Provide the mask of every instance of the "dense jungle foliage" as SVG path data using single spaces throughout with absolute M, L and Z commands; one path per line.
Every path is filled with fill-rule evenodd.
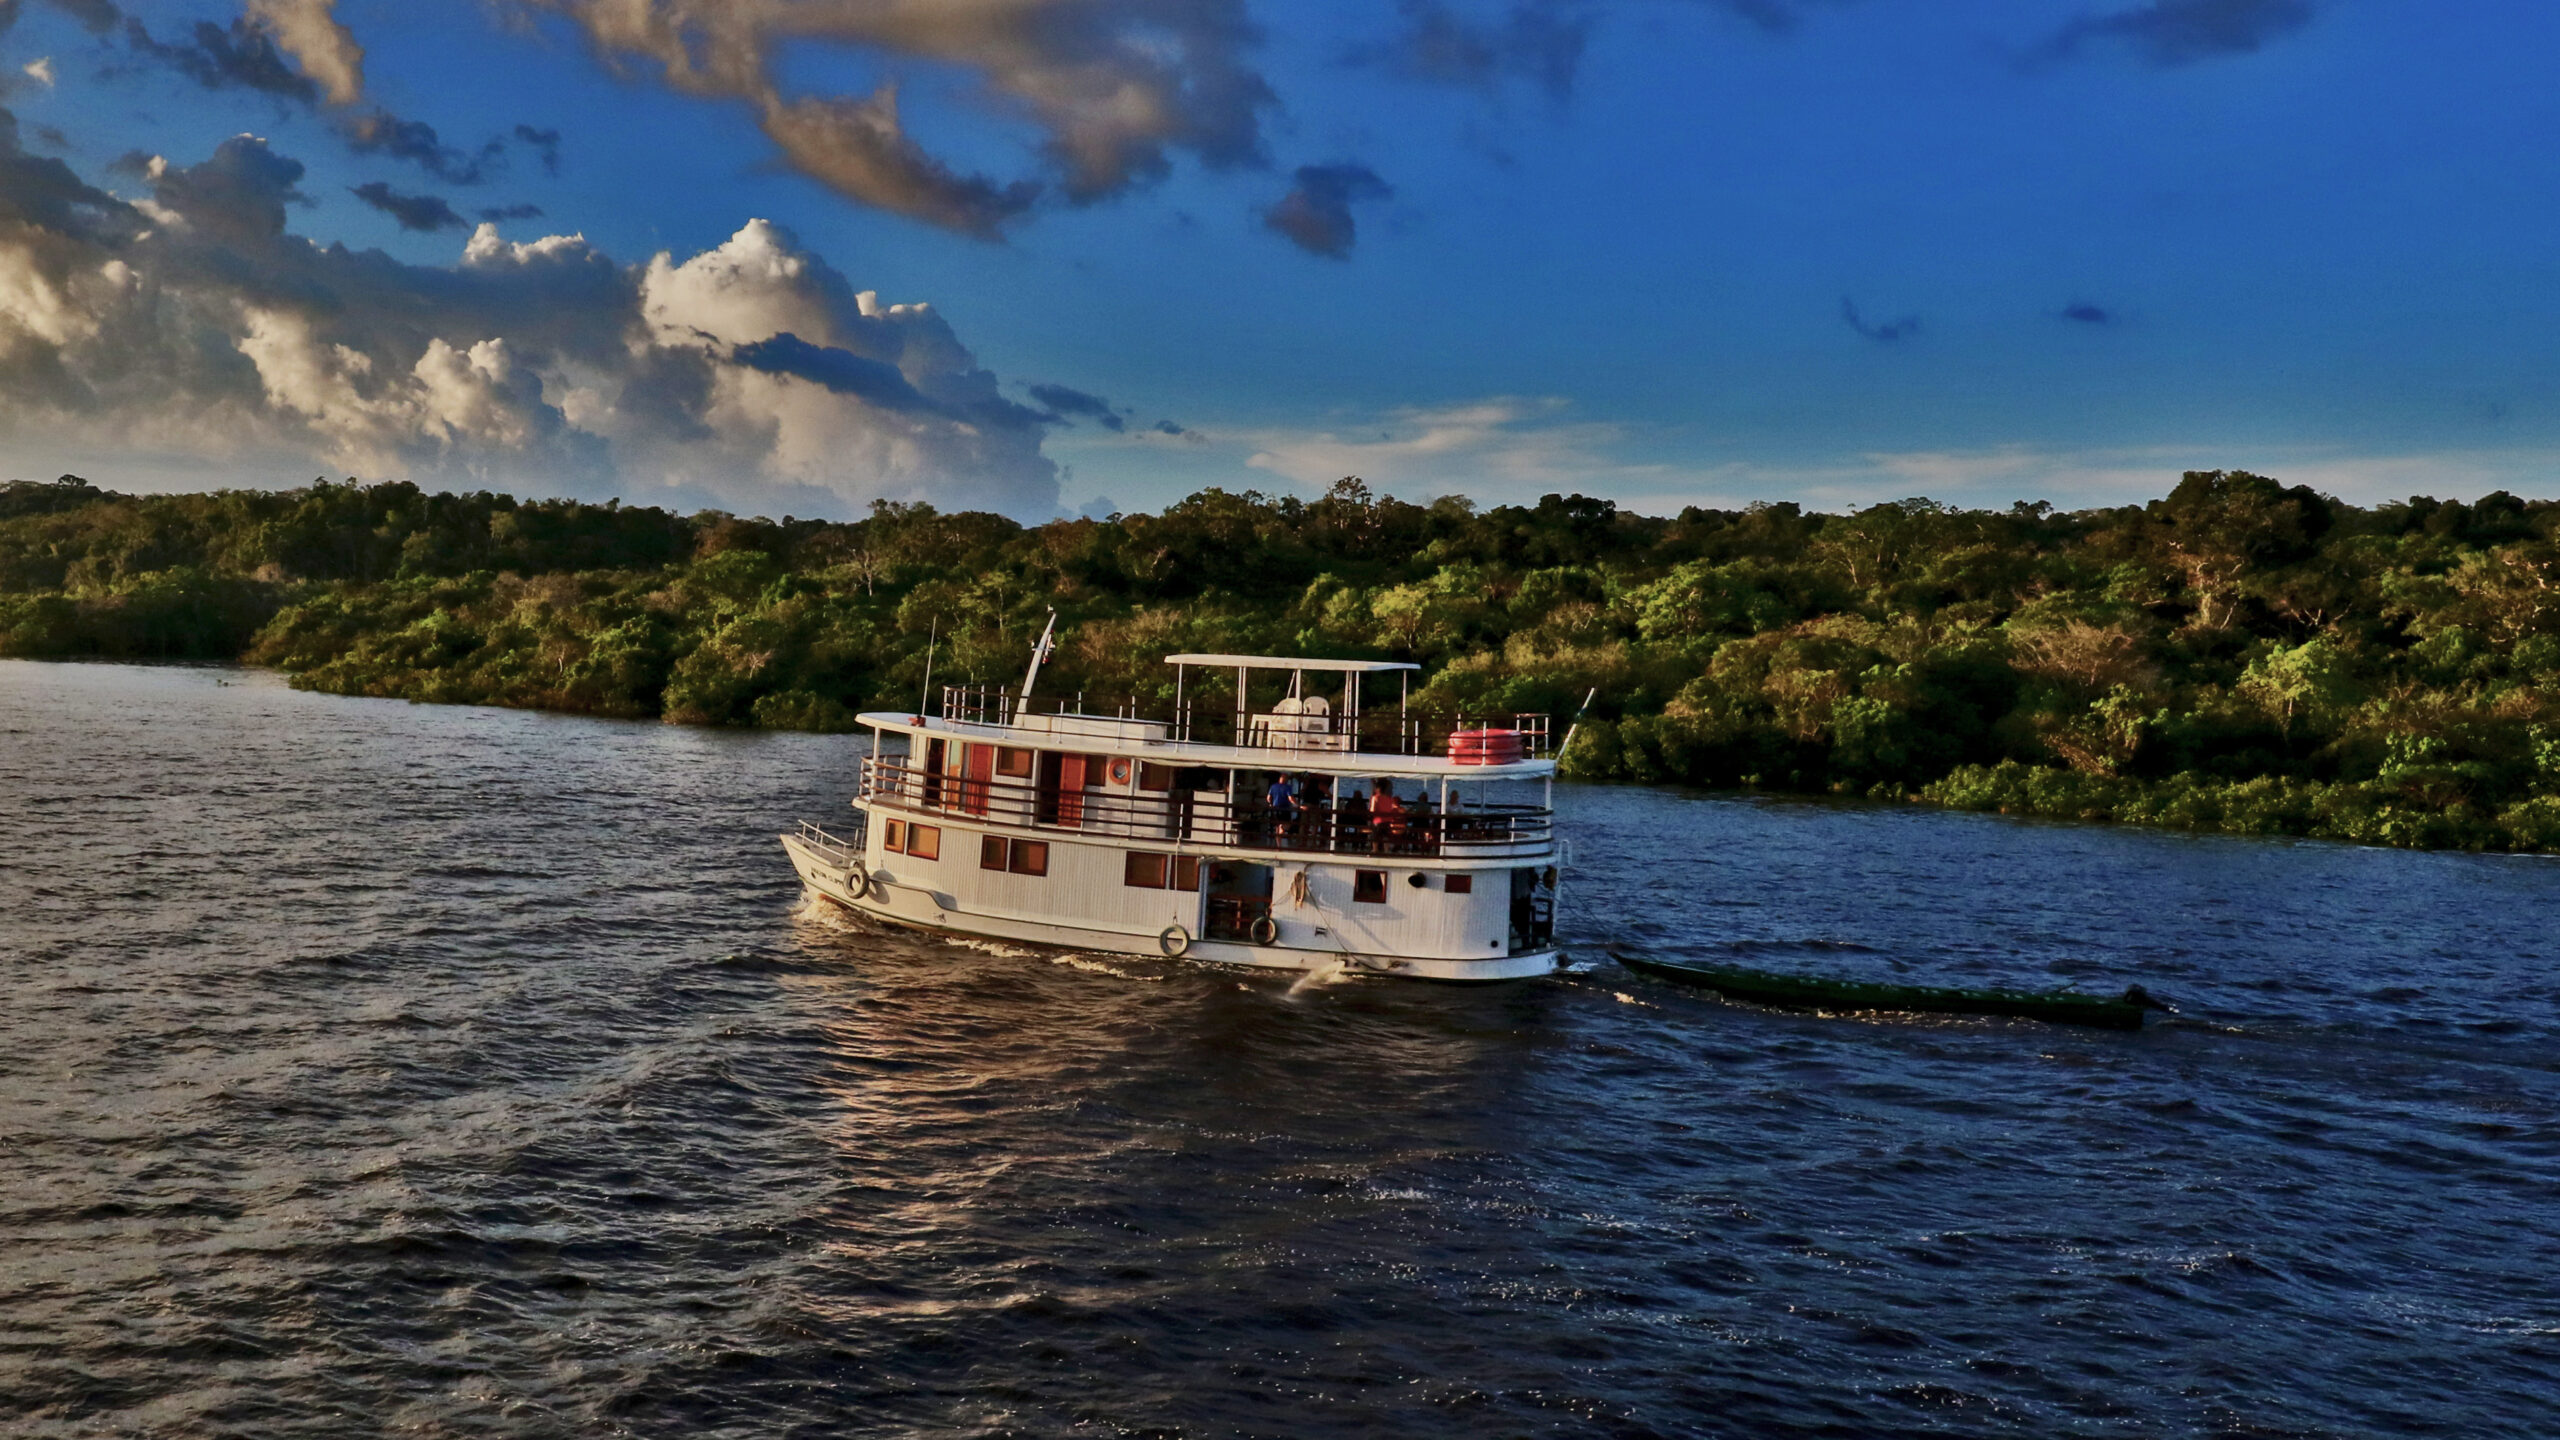
M 1481 511 L 1460 498 L 1408 505 L 1346 480 L 1317 501 L 1206 490 L 1161 513 L 1034 525 L 892 503 L 851 524 L 423 492 L 407 484 L 139 497 L 102 492 L 77 479 L 0 486 L 0 655 L 231 658 L 281 668 L 300 686 L 345 694 L 536 707 L 704 724 L 843 730 L 861 707 L 912 707 L 935 634 L 938 680 L 1012 681 L 1051 606 L 1062 638 L 1042 689 L 1109 703 L 1168 699 L 1167 651 L 1198 650 L 1416 659 L 1427 668 L 1416 702 L 1438 711 L 1571 711 L 1589 687 L 1600 695 L 1565 762 L 1570 776 L 1916 799 L 1979 809 L 2413 845 L 2560 850 L 2560 504 L 2511 498 L 2354 507 L 2244 472 L 2193 472 L 2165 500 L 2119 509 L 1966 511 L 1917 499 L 1834 516 L 1780 504 L 1648 518 L 1581 496 Z

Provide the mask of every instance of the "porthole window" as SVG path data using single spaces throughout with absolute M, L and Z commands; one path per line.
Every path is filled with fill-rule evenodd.
M 1354 897 L 1355 902 L 1383 904 L 1387 897 L 1387 883 L 1385 870 L 1355 870 Z

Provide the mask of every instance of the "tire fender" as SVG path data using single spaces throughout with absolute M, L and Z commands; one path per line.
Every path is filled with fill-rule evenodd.
M 844 884 L 849 897 L 857 901 L 868 897 L 872 889 L 871 878 L 860 862 L 846 866 Z
M 1267 946 L 1275 944 L 1279 934 L 1279 924 L 1270 916 L 1264 915 L 1256 918 L 1248 928 L 1248 936 L 1256 945 Z
M 1178 958 L 1187 952 L 1192 942 L 1192 935 L 1183 925 L 1177 924 L 1168 927 L 1158 935 L 1160 947 L 1168 958 Z

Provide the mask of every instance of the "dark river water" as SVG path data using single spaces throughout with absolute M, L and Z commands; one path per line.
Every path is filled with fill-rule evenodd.
M 1322 983 L 874 934 L 804 905 L 774 833 L 843 811 L 855 743 L 302 695 L 240 671 L 0 664 L 0 1432 L 23 1435 L 2028 1436 L 2560 1435 L 2560 865 L 2537 859 L 2416 854 L 1621 789 L 1559 791 L 1575 850 L 1562 926 L 1586 973 L 1494 988 Z M 1615 942 L 1821 973 L 2155 990 L 2182 1012 L 2131 1036 L 2003 1021 L 1855 1020 L 1758 1011 L 1629 976 L 1600 953 Z

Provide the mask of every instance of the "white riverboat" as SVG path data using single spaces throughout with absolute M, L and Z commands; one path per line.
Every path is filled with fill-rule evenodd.
M 1407 714 L 1408 663 L 1178 653 L 1174 705 L 1162 719 L 1030 701 L 1038 660 L 1020 691 L 946 686 L 939 714 L 863 713 L 871 738 L 846 834 L 806 822 L 781 839 L 806 887 L 825 900 L 880 921 L 932 932 L 1283 970 L 1327 968 L 1448 981 L 1492 981 L 1547 974 L 1558 966 L 1553 924 L 1562 855 L 1552 819 L 1553 756 L 1544 715 L 1425 720 Z M 1394 676 L 1395 702 L 1364 708 L 1362 689 Z

